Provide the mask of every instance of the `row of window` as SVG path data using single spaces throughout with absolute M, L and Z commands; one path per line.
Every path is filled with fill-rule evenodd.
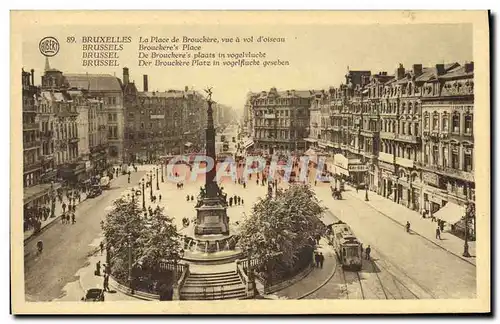
M 463 133 L 468 134 L 472 134 L 473 130 L 473 116 L 470 114 L 460 114 L 456 113 L 451 115 L 446 113 L 444 114 L 433 113 L 432 116 L 432 131 L 440 132 L 448 132 L 450 131 L 458 134 Z M 424 130 L 431 130 L 431 116 L 428 114 L 424 114 Z M 462 116 L 464 121 L 464 129 L 461 128 L 461 120 Z M 451 130 L 450 127 L 450 118 L 451 120 Z
M 424 163 L 429 164 L 436 166 L 447 167 L 455 169 L 469 172 L 473 172 L 473 149 L 465 149 L 461 148 L 459 144 L 454 144 L 450 145 L 443 145 L 441 150 L 438 145 L 425 145 L 424 152 Z M 462 161 L 460 160 L 460 156 L 462 156 Z

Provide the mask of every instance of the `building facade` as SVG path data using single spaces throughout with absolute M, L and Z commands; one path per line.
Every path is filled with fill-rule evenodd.
M 187 87 L 183 90 L 149 91 L 148 76 L 143 75 L 143 91 L 139 91 L 134 82 L 130 81 L 128 68 L 123 68 L 123 86 L 126 116 L 125 139 L 125 148 L 127 161 L 132 162 L 136 160 L 154 160 L 164 155 L 179 154 L 201 149 L 204 139 L 203 131 L 206 124 L 206 116 L 205 112 L 206 102 L 199 93 Z
M 93 98 L 102 102 L 102 113 L 106 114 L 107 136 L 107 157 L 108 163 L 117 164 L 123 162 L 124 150 L 124 99 L 121 80 L 114 76 L 106 74 L 68 74 L 64 76 L 70 88 L 84 91 L 89 98 Z
M 252 103 L 252 107 L 254 122 L 254 143 L 256 149 L 265 151 L 272 154 L 274 151 L 303 153 L 306 149 L 304 138 L 308 137 L 308 132 L 310 117 L 309 109 L 311 105 L 311 97 L 312 93 L 309 90 L 305 91 L 287 90 L 278 92 L 276 88 L 271 88 L 269 92 L 263 91 L 258 95 L 254 97 Z

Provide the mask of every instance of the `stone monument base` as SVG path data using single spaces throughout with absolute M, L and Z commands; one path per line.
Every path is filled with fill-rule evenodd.
M 226 206 L 217 198 L 205 198 L 202 203 L 201 206 L 196 208 L 197 212 L 197 220 L 195 228 L 195 235 L 211 235 L 216 234 L 229 235 L 229 219 L 227 215 Z

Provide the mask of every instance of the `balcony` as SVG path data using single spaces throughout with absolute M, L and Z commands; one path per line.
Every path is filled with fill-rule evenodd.
M 52 154 L 43 154 L 45 155 L 41 155 L 41 158 L 42 162 L 46 162 L 50 161 L 54 159 L 54 155 Z
M 39 130 L 39 124 L 37 123 L 23 123 L 23 131 L 38 130 Z
M 41 143 L 40 140 L 34 140 L 36 141 L 24 142 L 23 145 L 23 150 L 27 150 L 40 147 Z
M 28 164 L 24 164 L 23 167 L 24 173 L 26 173 L 35 171 L 42 168 L 40 162 L 36 161 Z
M 380 138 L 383 139 L 394 140 L 396 137 L 394 133 L 390 132 L 380 132 Z
M 420 143 L 421 139 L 421 137 L 419 136 L 410 135 L 400 134 L 396 134 L 396 138 L 397 140 L 409 143 L 416 144 Z
M 365 137 L 374 137 L 378 132 L 379 131 L 365 130 L 361 130 L 361 135 Z
M 55 133 L 51 130 L 46 130 L 48 131 L 41 132 L 40 135 L 41 137 L 46 138 L 52 138 L 54 134 Z
M 416 163 L 416 165 L 420 166 L 422 169 L 440 174 L 451 177 L 458 178 L 458 179 L 470 182 L 474 182 L 474 176 L 473 172 L 469 172 L 452 168 L 450 167 L 445 167 L 438 165 L 431 165 L 420 163 Z

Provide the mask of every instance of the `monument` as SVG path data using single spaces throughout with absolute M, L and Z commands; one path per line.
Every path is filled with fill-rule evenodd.
M 197 219 L 195 227 L 195 235 L 220 234 L 225 235 L 229 235 L 229 219 L 227 215 L 227 203 L 224 194 L 217 184 L 216 177 L 216 167 L 217 163 L 215 145 L 215 131 L 213 118 L 212 99 L 212 93 L 211 88 L 204 91 L 208 93 L 207 100 L 208 107 L 207 112 L 206 143 L 206 149 L 205 147 L 206 156 L 211 158 L 214 162 L 214 167 L 206 173 L 205 184 L 201 191 L 201 195 L 200 200 L 196 208 L 197 214 Z

